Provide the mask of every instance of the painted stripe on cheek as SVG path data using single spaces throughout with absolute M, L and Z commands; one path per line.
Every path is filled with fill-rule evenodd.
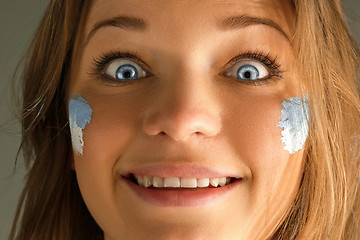
M 73 149 L 76 155 L 81 155 L 83 154 L 84 141 L 83 140 L 83 131 L 86 125 L 90 123 L 92 114 L 92 110 L 86 100 L 82 98 L 79 94 L 73 94 L 69 102 L 69 120 L 71 136 Z
M 307 101 L 307 97 L 291 97 L 281 103 L 283 107 L 281 111 L 281 121 L 276 126 L 283 128 L 282 133 L 281 131 L 282 137 L 281 139 L 284 145 L 284 149 L 288 151 L 291 155 L 292 154 L 303 148 L 304 145 L 307 138 L 309 129 L 308 125 L 309 117 L 309 107 Z

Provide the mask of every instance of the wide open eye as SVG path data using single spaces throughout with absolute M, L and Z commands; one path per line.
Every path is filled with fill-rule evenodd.
M 265 79 L 269 77 L 270 76 L 269 72 L 265 66 L 261 63 L 257 61 L 249 60 L 242 60 L 235 64 L 230 68 L 226 74 L 226 76 L 244 81 L 253 81 L 261 79 Z
M 127 59 L 116 59 L 111 62 L 107 68 L 105 73 L 113 78 L 126 81 L 127 80 L 132 80 L 146 77 L 147 75 L 146 73 L 139 65 L 132 61 Z

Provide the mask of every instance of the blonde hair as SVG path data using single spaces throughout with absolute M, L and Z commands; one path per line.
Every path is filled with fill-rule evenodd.
M 358 71 L 360 55 L 358 46 L 352 38 L 345 23 L 338 0 L 294 0 L 296 15 L 296 32 L 292 42 L 297 63 L 303 78 L 310 105 L 310 130 L 302 182 L 295 201 L 271 238 L 285 240 L 311 239 L 360 240 L 360 198 L 359 193 L 360 163 L 359 159 L 360 153 L 359 141 L 360 135 L 360 109 Z M 29 59 L 25 67 L 23 81 L 23 106 L 22 110 L 23 138 L 21 148 L 29 170 L 23 192 L 18 207 L 9 239 L 51 239 L 55 240 L 72 239 L 103 239 L 102 232 L 86 208 L 77 185 L 76 177 L 69 165 L 69 160 L 72 153 L 67 121 L 65 96 L 68 83 L 74 44 L 80 22 L 84 21 L 91 1 L 79 0 L 52 0 L 35 36 L 28 54 Z
M 339 2 L 334 0 L 319 0 L 315 1 L 301 0 L 294 0 L 297 15 L 296 32 L 293 43 L 296 61 L 300 67 L 302 75 L 309 98 L 310 110 L 310 135 L 308 139 L 308 150 L 302 182 L 297 198 L 289 214 L 277 233 L 280 239 L 360 239 L 360 198 L 359 194 L 360 154 L 360 110 L 358 72 L 360 52 L 357 44 L 352 38 L 344 21 Z M 288 227 L 294 228 L 290 232 Z

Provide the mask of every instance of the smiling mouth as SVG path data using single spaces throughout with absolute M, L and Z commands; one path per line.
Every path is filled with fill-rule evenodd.
M 151 189 L 176 190 L 192 190 L 208 188 L 220 188 L 241 180 L 241 178 L 228 177 L 214 178 L 195 178 L 173 177 L 162 177 L 154 176 L 130 174 L 124 178 L 142 187 Z

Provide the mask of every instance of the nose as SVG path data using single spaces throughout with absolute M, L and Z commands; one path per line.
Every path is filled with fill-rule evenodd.
M 154 97 L 144 121 L 144 130 L 147 135 L 152 136 L 159 136 L 168 137 L 176 141 L 185 141 L 190 137 L 212 137 L 218 135 L 221 129 L 221 121 L 218 100 L 215 93 L 211 88 L 211 83 L 201 79 L 187 75 L 182 77 L 178 75 L 178 77 L 165 81 L 164 85 L 159 86 L 157 93 Z

